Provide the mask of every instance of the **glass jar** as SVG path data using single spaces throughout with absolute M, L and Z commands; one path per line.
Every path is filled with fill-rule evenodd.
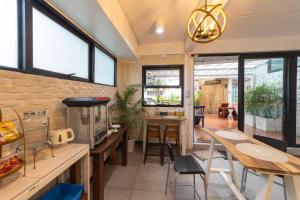
M 49 119 L 46 111 L 39 111 L 35 112 L 27 112 L 23 113 L 24 117 L 23 123 L 25 132 L 25 137 L 27 145 L 29 148 L 36 145 L 40 145 L 45 142 L 50 140 L 49 129 Z

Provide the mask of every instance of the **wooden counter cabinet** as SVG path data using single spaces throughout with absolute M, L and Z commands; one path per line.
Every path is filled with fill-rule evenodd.
M 93 200 L 104 200 L 104 156 L 105 152 L 111 149 L 114 151 L 118 141 L 122 138 L 122 158 L 121 165 L 126 167 L 127 163 L 127 140 L 128 136 L 127 134 L 128 128 L 126 127 L 121 127 L 118 131 L 118 132 L 113 134 L 110 136 L 103 142 L 93 150 L 91 150 L 90 155 L 92 156 L 93 162 Z

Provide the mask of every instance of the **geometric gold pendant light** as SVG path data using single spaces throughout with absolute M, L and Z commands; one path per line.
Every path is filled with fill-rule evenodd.
M 226 15 L 224 12 L 222 4 L 210 5 L 207 4 L 207 0 L 205 0 L 205 4 L 194 10 L 191 15 L 188 21 L 187 26 L 187 33 L 190 39 L 195 42 L 200 43 L 207 43 L 212 41 L 216 39 L 221 36 L 224 31 L 226 27 L 227 20 Z

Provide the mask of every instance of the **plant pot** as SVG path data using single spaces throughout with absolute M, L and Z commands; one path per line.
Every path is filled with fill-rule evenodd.
M 281 118 L 275 119 L 269 118 L 265 118 L 257 116 L 255 117 L 256 127 L 256 128 L 264 131 L 273 132 L 278 132 L 282 131 L 282 120 Z M 249 114 L 245 114 L 245 124 L 249 126 L 253 127 L 253 124 L 254 116 Z
M 127 141 L 128 145 L 128 153 L 132 153 L 134 151 L 135 139 L 130 139 Z
M 270 118 L 265 118 L 257 116 L 256 119 L 256 125 L 257 129 L 264 130 L 262 131 L 275 132 L 281 132 L 282 130 L 282 119 L 280 118 L 276 119 Z
M 253 115 L 247 114 L 245 112 L 245 117 L 244 122 L 245 124 L 252 127 L 253 125 Z

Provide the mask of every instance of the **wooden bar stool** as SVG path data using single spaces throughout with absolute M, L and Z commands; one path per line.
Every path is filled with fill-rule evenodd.
M 166 140 L 175 142 L 175 144 L 173 146 L 176 151 L 177 155 L 180 155 L 180 140 L 179 129 L 179 125 L 177 124 L 167 124 L 165 128 L 163 139 L 162 158 L 162 164 L 164 164 L 164 159 L 166 144 Z
M 149 124 L 147 125 L 146 138 L 146 145 L 144 157 L 144 164 L 146 163 L 147 157 L 148 156 L 159 156 L 162 164 L 162 146 L 160 134 L 160 125 L 156 124 Z M 150 153 L 149 150 L 149 146 L 158 146 L 159 148 L 159 153 Z M 151 139 L 151 143 L 150 141 Z

